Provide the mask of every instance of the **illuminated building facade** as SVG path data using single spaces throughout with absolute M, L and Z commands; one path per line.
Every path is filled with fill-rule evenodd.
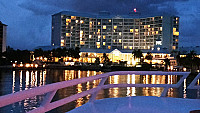
M 161 41 L 156 45 L 160 45 L 164 48 L 166 48 L 170 51 L 178 49 L 179 31 L 179 17 L 173 16 L 146 16 L 130 14 L 128 15 L 112 15 L 108 12 L 101 12 L 97 15 L 92 14 L 80 13 L 68 11 L 65 11 L 52 15 L 52 38 L 51 43 L 53 46 L 57 46 L 73 48 L 78 47 L 82 48 L 101 49 L 131 49 L 129 50 L 136 49 L 153 49 L 156 44 L 156 39 Z
M 116 49 L 112 50 L 106 49 L 81 49 L 80 58 L 79 57 L 79 62 L 90 63 L 95 63 L 95 61 L 97 57 L 100 58 L 100 63 L 103 63 L 103 54 L 106 53 L 106 54 L 110 60 L 114 64 L 119 64 L 120 61 L 127 61 L 127 65 L 130 66 L 135 66 L 138 61 L 139 63 L 139 59 L 134 59 L 132 52 L 132 50 L 123 50 L 125 49 L 120 50 Z M 176 66 L 177 64 L 175 59 L 173 58 L 175 57 L 171 57 L 171 53 L 170 55 L 166 50 L 161 48 L 161 50 L 156 50 L 156 49 L 151 51 L 147 50 L 143 50 L 142 53 L 144 58 L 144 62 L 155 64 L 162 65 L 164 64 L 164 59 L 168 58 L 170 61 L 170 65 L 172 66 Z M 153 59 L 152 57 L 152 61 L 145 59 L 147 52 L 151 52 Z
M 5 51 L 6 51 L 6 35 L 7 29 L 7 25 L 3 24 L 0 20 L 0 53 L 1 53 Z

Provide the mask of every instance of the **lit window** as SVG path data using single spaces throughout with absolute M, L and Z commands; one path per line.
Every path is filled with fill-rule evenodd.
M 85 22 L 82 20 L 79 22 L 83 24 Z
M 179 32 L 173 32 L 173 35 L 178 36 L 179 36 Z
M 111 22 L 111 20 L 108 21 Z
M 92 38 L 92 35 L 89 35 L 89 38 Z
M 161 16 L 161 19 L 163 19 L 163 16 Z
M 64 46 L 64 42 L 66 41 L 62 40 L 61 41 L 61 46 Z
M 80 20 L 76 20 L 76 23 L 80 22 L 78 21 Z
M 127 49 L 127 46 L 124 46 L 124 49 Z
M 160 27 L 160 31 L 162 31 L 162 27 Z
M 84 45 L 86 43 L 84 41 L 80 41 L 80 45 Z
M 119 33 L 120 37 L 122 34 L 120 31 Z
M 96 42 L 96 45 L 99 46 L 100 46 L 100 42 Z
M 175 50 L 176 48 L 176 46 L 172 46 L 172 49 Z
M 71 26 L 71 29 L 73 29 L 73 26 Z
M 119 39 L 120 44 L 121 43 L 121 39 Z
M 70 23 L 66 23 L 66 26 L 70 25 L 68 24 Z
M 156 31 L 156 34 L 158 34 L 158 31 Z
M 103 43 L 104 47 L 106 44 L 104 41 Z
M 97 46 L 97 48 L 100 48 L 100 46 Z
M 114 29 L 117 29 L 117 26 L 114 26 Z
M 93 23 L 91 21 L 89 27 L 91 28 Z
M 70 33 L 66 33 L 67 38 L 68 36 L 72 36 L 71 35 Z
M 176 28 L 173 28 L 173 32 L 176 32 Z
M 102 23 L 98 22 L 98 26 L 99 25 Z
M 80 37 L 84 36 L 83 35 L 83 31 L 81 29 L 80 33 Z
M 103 35 L 103 39 L 106 39 L 106 37 L 107 36 Z
M 152 28 L 152 31 L 154 31 L 154 28 Z
M 100 32 L 100 29 L 98 29 L 98 32 Z
M 178 42 L 178 39 L 177 39 L 174 41 Z
M 99 36 L 98 34 L 98 38 L 101 38 L 100 34 Z
M 103 29 L 106 29 L 106 25 L 105 26 L 104 24 Z
M 111 46 L 108 46 L 108 49 L 111 49 Z
M 115 30 L 112 31 L 115 32 Z
M 136 29 L 135 28 L 135 32 L 138 32 L 140 30 Z
M 178 20 L 178 18 L 175 19 Z
M 71 19 L 76 19 L 76 16 L 71 16 Z
M 129 49 L 133 49 L 133 47 L 131 46 L 129 46 Z
M 150 25 L 147 26 L 150 28 Z
M 151 31 L 150 27 L 148 30 L 149 31 Z
M 130 29 L 130 32 L 133 32 L 133 29 Z
M 72 22 L 71 21 L 71 19 L 66 19 L 66 23 Z

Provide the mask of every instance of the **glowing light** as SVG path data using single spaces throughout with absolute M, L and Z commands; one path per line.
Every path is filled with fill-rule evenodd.
M 106 25 L 105 26 L 104 24 L 103 29 L 106 29 Z
M 83 24 L 85 22 L 82 20 L 79 22 Z
M 38 64 L 35 64 L 36 69 L 38 66 Z
M 134 12 L 137 12 L 137 10 L 138 9 L 134 8 Z
M 26 64 L 25 67 L 30 67 L 30 64 Z
M 23 64 L 18 65 L 21 67 L 23 67 Z
M 13 64 L 13 67 L 16 67 L 16 64 Z

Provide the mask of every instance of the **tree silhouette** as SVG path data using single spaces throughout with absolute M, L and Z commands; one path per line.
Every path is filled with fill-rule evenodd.
M 145 59 L 150 60 L 150 66 L 152 66 L 152 61 L 153 57 L 151 52 L 147 52 L 147 56 L 146 54 Z
M 132 53 L 134 57 L 135 60 L 136 58 L 140 59 L 140 62 L 142 62 L 143 58 L 142 60 L 143 55 L 141 50 L 139 48 L 138 50 L 134 49 Z

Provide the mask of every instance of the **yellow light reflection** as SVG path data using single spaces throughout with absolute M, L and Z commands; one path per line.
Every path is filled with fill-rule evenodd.
M 12 93 L 16 92 L 14 91 L 15 85 L 15 73 L 17 72 L 13 71 L 13 80 L 12 89 Z
M 26 86 L 25 90 L 27 90 L 29 86 L 29 71 L 26 71 L 26 79 L 25 77 L 26 81 L 25 79 L 26 84 L 25 82 L 26 85 L 25 88 Z
M 22 83 L 23 85 L 22 80 L 22 71 L 20 71 L 20 91 L 22 91 Z

